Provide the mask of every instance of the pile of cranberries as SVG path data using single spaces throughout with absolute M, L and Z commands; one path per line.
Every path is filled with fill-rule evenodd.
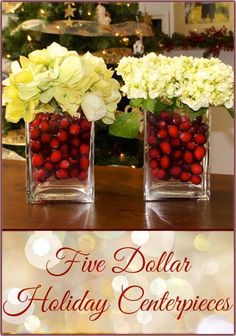
M 178 113 L 174 112 L 162 111 L 158 117 L 152 113 L 148 113 L 147 118 L 147 141 L 149 146 L 148 151 L 149 165 L 152 178 L 160 180 L 168 180 L 172 178 L 185 182 L 190 182 L 196 185 L 201 184 L 203 169 L 202 161 L 206 154 L 206 149 L 204 145 L 207 143 L 208 137 L 208 127 L 206 123 L 202 122 L 202 117 L 197 117 L 191 122 L 189 116 L 182 116 Z
M 43 182 L 52 177 L 60 180 L 71 178 L 78 179 L 81 181 L 86 181 L 88 174 L 89 161 L 91 124 L 82 114 L 79 118 L 70 116 L 68 113 L 39 113 L 29 125 L 29 154 L 31 157 L 34 177 L 37 182 Z

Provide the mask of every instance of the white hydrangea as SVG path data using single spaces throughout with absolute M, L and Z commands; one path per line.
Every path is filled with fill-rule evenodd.
M 132 57 L 125 57 L 121 59 L 117 69 L 117 73 L 122 76 L 125 84 L 121 89 L 129 98 L 145 98 L 149 97 L 152 99 L 159 98 L 176 98 L 179 102 L 187 105 L 192 109 L 196 111 L 203 107 L 206 108 L 210 105 L 219 106 L 224 106 L 231 109 L 233 105 L 234 81 L 234 77 L 232 67 L 223 63 L 217 58 L 205 59 L 207 58 L 197 58 L 184 56 L 176 57 L 169 57 L 162 55 L 157 55 L 153 52 L 139 59 Z

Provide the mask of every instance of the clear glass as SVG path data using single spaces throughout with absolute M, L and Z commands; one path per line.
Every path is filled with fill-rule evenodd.
M 27 167 L 27 188 L 28 202 L 31 204 L 52 202 L 56 203 L 61 202 L 75 202 L 90 203 L 94 202 L 94 124 L 88 121 L 82 113 L 77 116 L 73 117 L 66 113 L 39 113 L 31 123 L 26 124 L 26 139 L 27 143 L 26 147 Z
M 144 124 L 144 200 L 150 201 L 173 198 L 192 198 L 205 200 L 209 200 L 210 196 L 209 152 L 210 140 L 210 114 L 208 110 L 202 117 L 198 117 L 191 121 L 181 110 L 172 112 L 162 111 L 158 117 L 149 111 L 145 111 Z

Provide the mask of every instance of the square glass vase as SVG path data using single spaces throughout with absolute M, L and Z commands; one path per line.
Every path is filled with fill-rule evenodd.
M 66 113 L 45 113 L 36 114 L 35 119 L 31 122 L 26 124 L 26 147 L 27 169 L 27 189 L 28 203 L 32 204 L 43 203 L 59 203 L 63 202 L 70 203 L 90 203 L 94 202 L 94 124 L 88 121 L 82 112 L 73 117 Z
M 210 115 L 209 110 L 201 116 L 198 116 L 193 119 L 179 109 L 172 112 L 166 111 L 162 111 L 158 116 L 148 111 L 145 111 L 144 122 L 144 200 L 149 201 L 180 198 L 187 199 L 196 199 L 209 200 L 210 196 L 209 152 L 210 148 Z

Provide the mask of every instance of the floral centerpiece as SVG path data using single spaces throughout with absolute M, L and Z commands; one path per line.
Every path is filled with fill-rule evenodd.
M 136 110 L 123 116 L 114 124 L 109 127 L 112 134 L 127 137 L 137 136 L 140 129 L 140 116 L 137 112 L 138 106 L 145 110 L 145 196 L 146 200 L 153 200 L 168 197 L 187 197 L 209 199 L 209 178 L 208 174 L 209 138 L 210 132 L 209 127 L 210 115 L 208 111 L 210 106 L 225 106 L 232 115 L 233 103 L 233 83 L 234 79 L 232 67 L 223 63 L 217 58 L 206 59 L 182 56 L 178 57 L 168 57 L 151 53 L 142 58 L 126 57 L 122 58 L 116 72 L 123 77 L 124 83 L 121 89 L 130 99 L 130 105 Z M 128 129 L 126 125 L 131 125 L 132 132 Z
M 100 119 L 106 124 L 112 124 L 115 119 L 115 112 L 120 99 L 119 84 L 116 80 L 112 78 L 113 72 L 107 68 L 102 58 L 95 57 L 88 52 L 81 57 L 76 51 L 69 51 L 55 42 L 45 49 L 33 51 L 26 57 L 20 56 L 20 62 L 14 61 L 11 66 L 12 72 L 7 80 L 3 80 L 3 105 L 6 105 L 6 119 L 11 122 L 17 122 L 21 117 L 26 121 L 27 137 L 28 141 L 27 148 L 28 170 L 28 193 L 30 202 L 55 201 L 93 201 L 93 122 Z

